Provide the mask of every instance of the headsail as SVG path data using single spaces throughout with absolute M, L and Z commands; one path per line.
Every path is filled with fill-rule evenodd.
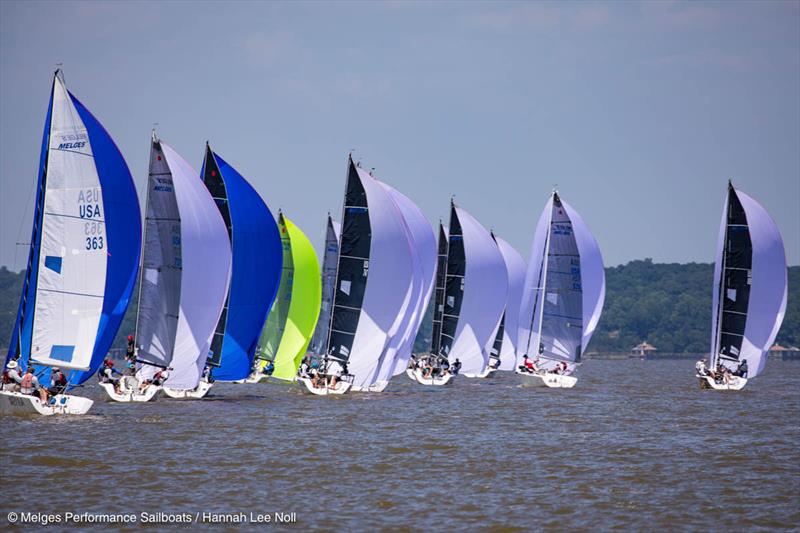
M 462 370 L 467 373 L 481 373 L 489 360 L 485 349 L 496 331 L 504 310 L 508 287 L 506 268 L 502 256 L 490 234 L 481 224 L 465 211 L 451 203 L 447 272 L 441 337 L 439 353 L 446 355 L 451 362 L 458 358 L 462 364 Z
M 777 226 L 763 207 L 745 193 L 737 190 L 729 183 L 719 236 L 714 278 L 711 364 L 713 369 L 717 361 L 748 361 L 748 378 L 754 377 L 762 371 L 766 360 L 766 354 L 774 341 L 784 317 L 787 299 L 787 272 L 784 246 Z
M 320 310 L 316 328 L 309 349 L 313 353 L 319 355 L 325 354 L 327 349 L 328 331 L 331 313 L 339 251 L 339 243 L 341 226 L 331 218 L 328 213 L 326 228 L 325 248 L 321 276 L 322 293 Z
M 406 229 L 414 264 L 410 296 L 410 305 L 405 311 L 399 331 L 390 341 L 384 353 L 384 359 L 377 375 L 377 382 L 389 380 L 393 376 L 404 371 L 410 358 L 413 344 L 426 310 L 433 287 L 437 255 L 437 248 L 434 234 L 430 224 L 416 204 L 400 192 L 384 183 L 380 183 L 389 194 L 399 211 Z
M 321 285 L 319 264 L 312 245 L 303 232 L 281 213 L 278 223 L 282 238 L 284 250 L 284 265 L 280 288 L 264 328 L 259 344 L 262 360 L 259 365 L 262 369 L 268 361 L 274 361 L 274 369 L 272 377 L 284 380 L 292 380 L 296 374 L 316 325 L 320 307 Z
M 518 333 L 519 316 L 526 269 L 525 261 L 519 253 L 506 241 L 495 235 L 495 240 L 504 260 L 508 276 L 508 291 L 505 309 L 501 323 L 502 330 L 499 329 L 498 334 L 501 340 L 500 346 L 496 346 L 500 360 L 499 370 L 512 371 L 516 368 L 516 353 L 518 345 L 517 331 Z
M 442 323 L 444 308 L 446 285 L 446 275 L 448 258 L 449 236 L 448 229 L 444 227 L 440 220 L 437 247 L 437 259 L 436 272 L 434 280 L 434 306 L 432 320 L 431 354 L 440 354 Z
M 23 368 L 30 362 L 74 370 L 67 376 L 71 386 L 81 384 L 96 370 L 112 343 L 130 299 L 137 272 L 141 234 L 139 207 L 134 185 L 125 161 L 111 138 L 94 116 L 66 89 L 60 72 L 55 72 L 41 150 L 36 208 L 27 270 L 16 323 L 7 357 L 19 356 Z
M 204 183 L 211 194 L 226 224 L 233 255 L 231 283 L 223 313 L 219 320 L 211 347 L 212 354 L 209 364 L 219 367 L 213 370 L 214 378 L 221 381 L 233 381 L 243 379 L 250 374 L 259 337 L 278 290 L 283 260 L 280 234 L 271 213 L 256 190 L 231 166 L 207 145 L 202 175 Z

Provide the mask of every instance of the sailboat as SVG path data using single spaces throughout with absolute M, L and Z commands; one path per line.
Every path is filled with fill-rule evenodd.
M 434 329 L 431 358 L 447 358 L 449 368 L 460 365 L 464 374 L 483 375 L 489 362 L 486 347 L 494 336 L 502 317 L 507 297 L 508 279 L 504 260 L 490 233 L 474 218 L 451 200 L 449 231 L 447 235 L 447 256 L 443 278 L 441 273 L 442 259 L 438 262 L 436 307 L 434 311 Z M 437 374 L 418 367 L 413 371 L 414 378 L 423 385 L 446 385 L 452 379 L 453 373 L 444 371 Z M 442 250 L 443 229 L 440 225 L 440 254 Z M 429 361 L 430 366 L 439 366 L 439 361 Z
M 343 210 L 342 226 L 331 316 L 328 326 L 328 339 L 322 366 L 315 377 L 303 376 L 297 377 L 304 391 L 316 395 L 346 394 L 354 384 L 359 388 L 366 389 L 375 384 L 375 370 L 379 366 L 381 355 L 403 320 L 402 310 L 408 300 L 408 293 L 412 280 L 414 264 L 402 218 L 391 198 L 379 182 L 349 159 Z
M 411 355 L 412 348 L 431 294 L 436 262 L 436 243 L 431 226 L 417 205 L 406 196 L 387 184 L 376 180 L 389 195 L 397 211 L 397 215 L 402 223 L 406 239 L 413 261 L 412 277 L 404 300 L 393 328 L 388 331 L 389 338 L 380 356 L 373 375 L 368 381 L 366 386 L 354 384 L 352 391 L 381 392 L 388 386 L 390 379 L 397 373 L 397 368 L 405 368 Z
M 93 405 L 92 399 L 64 393 L 80 386 L 96 371 L 112 343 L 129 302 L 136 278 L 141 241 L 140 212 L 134 184 L 124 159 L 108 133 L 86 107 L 66 89 L 62 73 L 59 69 L 54 75 L 42 142 L 33 227 L 27 265 L 17 317 L 6 361 L 15 360 L 21 370 L 33 366 L 35 374 L 46 385 L 52 367 L 67 370 L 68 385 L 64 392 L 52 396 L 46 403 L 37 397 L 7 390 L 0 391 L 0 412 L 14 414 L 85 414 Z
M 772 345 L 783 321 L 787 302 L 787 267 L 783 242 L 776 224 L 764 208 L 750 196 L 737 189 L 729 182 L 719 233 L 714 273 L 711 347 L 708 369 L 697 374 L 701 387 L 719 390 L 739 390 L 763 371 L 769 349 Z M 738 372 L 743 362 L 747 363 L 748 372 Z
M 283 262 L 283 251 L 278 227 L 268 207 L 255 189 L 207 143 L 202 172 L 203 182 L 213 198 L 226 224 L 229 241 L 232 251 L 232 270 L 231 281 L 222 313 L 217 324 L 208 360 L 210 380 L 244 383 L 253 372 L 255 354 L 261 332 L 277 293 Z
M 294 381 L 299 367 L 315 329 L 320 310 L 321 294 L 321 280 L 318 259 L 311 243 L 304 233 L 279 210 L 278 225 L 282 241 L 283 255 L 283 268 L 278 292 L 261 334 L 256 351 L 256 370 L 247 381 L 252 382 L 264 381 L 270 377 L 284 381 Z M 274 367 L 270 374 L 265 374 L 265 369 L 270 362 Z
M 331 313 L 339 251 L 339 242 L 341 225 L 333 220 L 328 212 L 326 228 L 325 248 L 322 265 L 321 280 L 321 302 L 319 314 L 313 337 L 309 345 L 309 353 L 319 356 L 324 355 L 327 347 L 328 330 Z
M 142 259 L 140 274 L 135 338 L 137 370 L 135 376 L 124 376 L 118 384 L 101 383 L 110 399 L 123 402 L 139 402 L 151 400 L 160 388 L 153 378 L 160 369 L 169 372 L 163 386 L 181 397 L 203 396 L 210 384 L 201 380 L 215 328 L 223 309 L 231 273 L 231 250 L 225 223 L 212 198 L 191 166 L 153 132 L 151 145 Z
M 537 225 L 526 276 L 521 315 L 521 338 L 527 339 L 519 353 L 524 357 L 532 356 L 537 367 L 535 372 L 528 372 L 519 366 L 517 371 L 526 385 L 560 388 L 573 388 L 578 379 L 572 374 L 592 336 L 601 315 L 605 293 L 605 276 L 602 258 L 598 244 L 579 214 L 554 191 L 546 205 Z
M 494 376 L 498 370 L 511 371 L 515 370 L 519 313 L 521 302 L 526 270 L 526 264 L 521 255 L 507 242 L 492 232 L 492 236 L 496 243 L 505 263 L 508 279 L 508 287 L 506 305 L 498 328 L 487 349 L 489 356 L 489 363 L 481 374 L 465 374 L 465 377 L 485 378 Z

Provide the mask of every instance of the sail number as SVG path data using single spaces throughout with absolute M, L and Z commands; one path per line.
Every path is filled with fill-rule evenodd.
M 103 227 L 102 223 L 98 222 L 86 222 L 84 226 L 85 240 L 85 250 L 98 250 L 104 248 Z

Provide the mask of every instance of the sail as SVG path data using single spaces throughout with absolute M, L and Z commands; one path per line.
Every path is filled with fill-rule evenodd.
M 413 260 L 401 218 L 390 196 L 376 180 L 353 164 L 351 159 L 349 166 L 339 259 L 330 330 L 328 354 L 348 362 L 350 373 L 354 375 L 354 387 L 363 387 L 371 384 L 382 353 L 392 332 L 397 328 L 401 309 L 406 299 L 413 272 Z
M 583 220 L 575 210 L 554 193 L 546 205 L 537 225 L 526 276 L 520 315 L 520 346 L 518 356 L 540 353 L 546 359 L 578 363 L 598 323 L 604 302 L 605 286 L 604 268 L 599 246 Z
M 768 351 L 774 341 L 784 317 L 787 298 L 787 271 L 784 247 L 778 228 L 768 213 L 758 202 L 729 184 L 718 245 L 714 279 L 712 335 L 712 365 L 717 363 L 715 356 L 724 361 L 748 361 L 748 378 L 755 377 L 763 371 Z
M 146 208 L 142 268 L 140 277 L 136 331 L 137 359 L 155 366 L 168 367 L 174 351 L 180 310 L 182 263 L 181 217 L 178 206 L 172 173 L 158 140 L 154 136 L 151 146 Z
M 464 210 L 452 204 L 451 211 L 445 295 L 440 350 L 452 362 L 459 359 L 462 364 L 462 371 L 469 373 L 481 373 L 489 360 L 485 349 L 496 332 L 504 310 L 507 296 L 508 280 L 504 261 L 491 235 L 480 223 Z
M 271 377 L 284 380 L 293 380 L 316 326 L 320 308 L 321 290 L 320 268 L 317 257 L 312 245 L 304 233 L 287 218 L 282 213 L 279 217 L 279 226 L 283 240 L 286 245 L 284 257 L 289 259 L 290 265 L 284 264 L 283 275 L 279 292 L 267 321 L 268 326 L 275 313 L 282 323 L 269 330 L 265 327 L 267 335 L 279 332 L 279 339 L 272 359 L 265 359 L 260 366 L 264 368 L 267 360 L 274 360 L 274 370 Z M 275 339 L 265 339 L 262 333 L 262 343 L 266 341 L 275 344 Z M 269 357 L 269 347 L 262 350 Z M 288 305 L 283 304 L 284 297 L 287 297 Z
M 378 382 L 384 381 L 405 370 L 412 351 L 413 345 L 432 292 L 437 256 L 437 248 L 434 234 L 430 224 L 415 203 L 395 189 L 381 182 L 397 207 L 404 223 L 414 263 L 414 268 L 410 290 L 410 305 L 401 312 L 403 317 L 398 334 L 391 339 L 385 351 L 377 377 Z
M 283 216 L 279 211 L 278 226 L 281 239 L 283 260 L 281 277 L 276 296 L 261 333 L 256 350 L 256 356 L 259 368 L 264 368 L 267 362 L 275 361 L 287 321 L 292 297 L 292 293 L 294 270 L 291 242 L 284 220 Z
M 21 365 L 26 367 L 29 356 L 35 362 L 70 369 L 68 380 L 71 386 L 80 385 L 95 372 L 112 343 L 130 299 L 137 273 L 141 239 L 140 212 L 134 184 L 124 159 L 106 130 L 79 100 L 66 90 L 61 74 L 57 72 L 54 78 L 43 137 L 34 221 L 28 264 L 19 309 L 7 356 L 21 355 Z
M 508 289 L 505 310 L 498 333 L 501 345 L 493 347 L 498 351 L 500 362 L 499 370 L 512 371 L 516 368 L 516 355 L 518 340 L 516 335 L 519 325 L 519 312 L 521 303 L 526 267 L 524 259 L 508 242 L 495 235 L 498 248 L 503 257 L 508 277 Z
M 340 225 L 332 220 L 331 215 L 327 216 L 325 248 L 321 275 L 322 293 L 320 311 L 315 332 L 309 347 L 310 352 L 319 355 L 326 354 L 328 335 L 328 328 L 330 321 L 331 312 L 339 250 Z
M 281 277 L 283 259 L 281 239 L 277 226 L 270 211 L 257 192 L 234 168 L 207 146 L 203 172 L 203 181 L 211 194 L 226 224 L 233 255 L 231 282 L 225 305 L 215 330 L 209 363 L 219 367 L 212 372 L 217 381 L 234 381 L 246 378 L 250 374 L 259 337 L 276 295 Z
M 434 284 L 435 295 L 434 296 L 434 305 L 432 321 L 431 354 L 440 354 L 442 323 L 444 308 L 448 254 L 449 231 L 439 222 L 439 233 L 437 245 L 437 263 Z
M 413 241 L 413 250 L 416 254 L 419 270 L 420 280 L 416 303 L 409 319 L 404 336 L 398 346 L 393 365 L 387 368 L 387 373 L 378 379 L 388 379 L 392 376 L 404 372 L 410 358 L 415 340 L 429 304 L 434 288 L 438 255 L 436 238 L 429 222 L 417 205 L 407 197 L 398 191 L 387 186 L 391 196 L 403 216 Z
M 231 276 L 231 248 L 225 223 L 212 198 L 191 166 L 164 142 L 158 142 L 155 150 L 157 159 L 161 154 L 172 179 L 175 200 L 180 217 L 180 235 L 176 236 L 180 244 L 180 291 L 179 310 L 170 365 L 171 371 L 164 385 L 176 389 L 194 389 L 199 382 L 206 360 L 216 325 L 222 312 Z

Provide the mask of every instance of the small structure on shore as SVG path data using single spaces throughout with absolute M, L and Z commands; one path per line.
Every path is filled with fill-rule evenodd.
M 800 348 L 792 346 L 786 347 L 776 343 L 770 349 L 768 354 L 772 357 L 779 357 L 783 360 L 789 360 L 800 359 Z
M 631 353 L 646 358 L 649 356 L 653 355 L 653 352 L 657 351 L 657 348 L 645 341 L 632 348 Z

